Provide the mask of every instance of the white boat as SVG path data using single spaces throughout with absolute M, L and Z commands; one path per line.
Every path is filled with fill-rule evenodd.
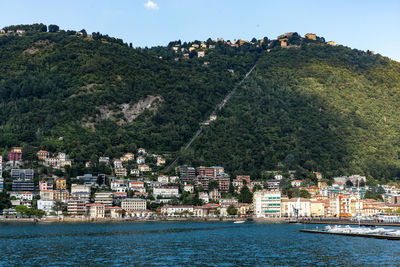
M 245 221 L 243 220 L 238 220 L 233 222 L 236 224 L 245 223 Z

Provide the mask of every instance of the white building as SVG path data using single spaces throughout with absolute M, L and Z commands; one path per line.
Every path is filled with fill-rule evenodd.
M 168 197 L 179 197 L 179 188 L 176 186 L 163 186 L 161 187 L 157 187 L 153 188 L 153 195 L 156 199 L 157 196 Z
M 91 191 L 91 187 L 84 185 L 72 184 L 71 187 L 71 194 L 77 193 L 80 192 L 90 193 Z
M 170 176 L 169 178 L 169 182 L 172 183 L 177 183 L 179 180 L 179 176 Z
M 168 216 L 172 215 L 176 215 L 184 213 L 193 213 L 194 209 L 194 206 L 178 206 L 166 205 L 161 208 L 161 213 L 164 215 L 168 215 Z
M 276 217 L 280 217 L 281 213 L 281 192 L 279 191 L 271 191 L 261 190 L 263 191 L 258 191 L 254 193 L 253 200 L 254 212 L 256 217 L 259 218 Z
M 87 204 L 87 206 L 89 213 L 89 217 L 92 218 L 104 218 L 105 216 L 105 206 L 102 204 L 96 203 L 92 203 L 94 204 Z
M 294 187 L 300 187 L 302 182 L 301 180 L 294 180 L 292 181 L 291 182 L 291 186 Z
M 194 191 L 194 186 L 191 184 L 185 184 L 183 190 L 184 188 L 184 191 L 191 193 L 195 192 Z
M 157 178 L 158 182 L 159 182 L 167 184 L 169 183 L 169 177 L 166 175 L 162 175 L 158 176 L 158 180 Z
M 37 200 L 37 209 L 42 210 L 46 212 L 46 215 L 49 215 L 53 210 L 54 205 L 54 201 L 52 200 L 43 200 L 39 199 L 41 200 Z
M 138 165 L 139 164 L 145 164 L 145 158 L 141 156 L 137 157 L 136 161 Z
M 146 210 L 147 206 L 147 203 L 145 199 L 135 198 L 127 198 L 121 201 L 121 208 L 127 211 L 134 210 Z
M 23 192 L 15 191 L 17 192 L 12 192 L 10 193 L 10 197 L 15 197 L 16 199 L 25 200 L 29 200 L 29 201 L 33 200 L 33 193 L 31 192 Z
M 125 187 L 125 181 L 123 180 L 113 180 L 112 182 L 111 180 L 110 186 L 111 190 L 116 190 L 121 187 Z
M 209 203 L 209 196 L 207 192 L 199 192 L 199 199 L 203 201 L 205 203 Z

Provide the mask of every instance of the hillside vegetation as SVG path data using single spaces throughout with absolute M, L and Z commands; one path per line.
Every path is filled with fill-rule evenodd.
M 319 171 L 328 176 L 361 173 L 377 179 L 398 179 L 400 172 L 399 148 L 400 138 L 400 63 L 388 59 L 340 46 L 335 47 L 326 45 L 305 45 L 298 49 L 278 49 L 262 56 L 255 71 L 248 81 L 234 96 L 220 115 L 217 123 L 211 125 L 183 160 L 192 160 L 194 164 L 221 164 L 234 173 L 250 172 L 256 176 L 261 174 L 262 170 L 295 169 L 307 176 L 309 171 Z
M 78 36 L 74 31 L 43 32 L 28 25 L 23 25 L 14 28 L 27 28 L 27 33 L 21 36 L 13 35 L 0 35 L 0 104 L 0 147 L 4 154 L 10 147 L 26 144 L 52 152 L 65 151 L 82 167 L 85 161 L 94 156 L 104 155 L 115 158 L 125 152 L 135 151 L 137 147 L 144 147 L 149 151 L 155 153 L 175 153 L 197 129 L 199 122 L 206 119 L 212 109 L 237 82 L 254 63 L 259 52 L 228 48 L 218 45 L 203 58 L 196 58 L 176 60 L 165 58 L 147 49 L 133 49 L 119 40 L 95 33 L 91 36 Z M 233 74 L 227 69 L 234 69 Z
M 3 155 L 13 146 L 24 146 L 27 151 L 42 149 L 52 152 L 64 151 L 74 159 L 73 167 L 82 175 L 85 161 L 100 156 L 119 157 L 125 152 L 132 152 L 143 146 L 151 153 L 164 154 L 169 161 L 192 136 L 214 108 L 258 60 L 257 67 L 218 115 L 218 119 L 205 128 L 203 133 L 180 159 L 180 163 L 224 166 L 230 174 L 250 174 L 257 178 L 267 170 L 296 169 L 299 175 L 308 176 L 310 171 L 319 171 L 329 176 L 358 173 L 380 180 L 394 180 L 400 177 L 399 145 L 400 139 L 400 64 L 383 57 L 344 47 L 327 45 L 321 37 L 313 41 L 294 36 L 288 40 L 288 45 L 298 45 L 291 48 L 281 48 L 278 41 L 258 40 L 235 47 L 223 42 L 206 41 L 207 46 L 214 45 L 213 49 L 205 49 L 205 57 L 197 57 L 195 52 L 173 51 L 173 46 L 187 49 L 192 43 L 171 42 L 168 46 L 149 49 L 135 49 L 121 40 L 97 33 L 88 36 L 86 32 L 60 31 L 53 25 L 49 33 L 43 24 L 8 27 L 14 30 L 21 28 L 28 30 L 23 35 L 7 34 L 0 35 L 0 149 Z

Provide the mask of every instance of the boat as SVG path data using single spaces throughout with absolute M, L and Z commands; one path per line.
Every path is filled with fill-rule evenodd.
M 236 224 L 246 223 L 245 222 L 244 220 L 243 220 L 238 220 L 233 222 Z
M 380 228 L 358 227 L 351 227 L 348 225 L 344 227 L 338 226 L 334 226 L 332 227 L 328 225 L 323 229 L 318 229 L 318 228 L 310 230 L 304 229 L 299 230 L 300 232 L 309 233 L 325 234 L 336 235 L 359 237 L 374 238 L 381 239 L 396 240 L 400 240 L 400 230 L 396 229 L 392 229 L 379 227 Z

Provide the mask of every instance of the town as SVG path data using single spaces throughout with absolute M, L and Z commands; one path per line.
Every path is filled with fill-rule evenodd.
M 267 171 L 264 179 L 254 180 L 247 174 L 230 177 L 221 166 L 204 167 L 206 166 L 192 167 L 184 165 L 175 168 L 175 175 L 160 174 L 159 168 L 167 163 L 162 155 L 150 154 L 143 148 L 138 148 L 136 152 L 125 153 L 122 157 L 113 159 L 103 156 L 98 158 L 96 164 L 110 170 L 110 174 L 86 174 L 69 179 L 52 174 L 38 174 L 36 169 L 24 168 L 24 156 L 22 147 L 14 147 L 8 153 L 8 159 L 0 158 L 0 187 L 3 209 L 1 213 L 3 219 L 33 218 L 44 220 L 54 218 L 58 220 L 146 220 L 164 218 L 235 218 L 240 217 L 258 219 L 281 219 L 316 218 L 349 219 L 360 218 L 374 220 L 384 217 L 393 219 L 399 217 L 394 215 L 400 211 L 400 190 L 398 185 L 393 183 L 378 186 L 374 193 L 375 199 L 367 197 L 372 194 L 365 176 L 357 175 L 334 177 L 332 181 L 323 178 L 321 173 L 315 171 L 310 179 L 297 180 L 295 171 Z M 61 172 L 75 163 L 67 154 L 61 152 L 54 154 L 40 149 L 36 154 L 38 165 Z M 94 162 L 87 161 L 85 167 L 90 168 Z

